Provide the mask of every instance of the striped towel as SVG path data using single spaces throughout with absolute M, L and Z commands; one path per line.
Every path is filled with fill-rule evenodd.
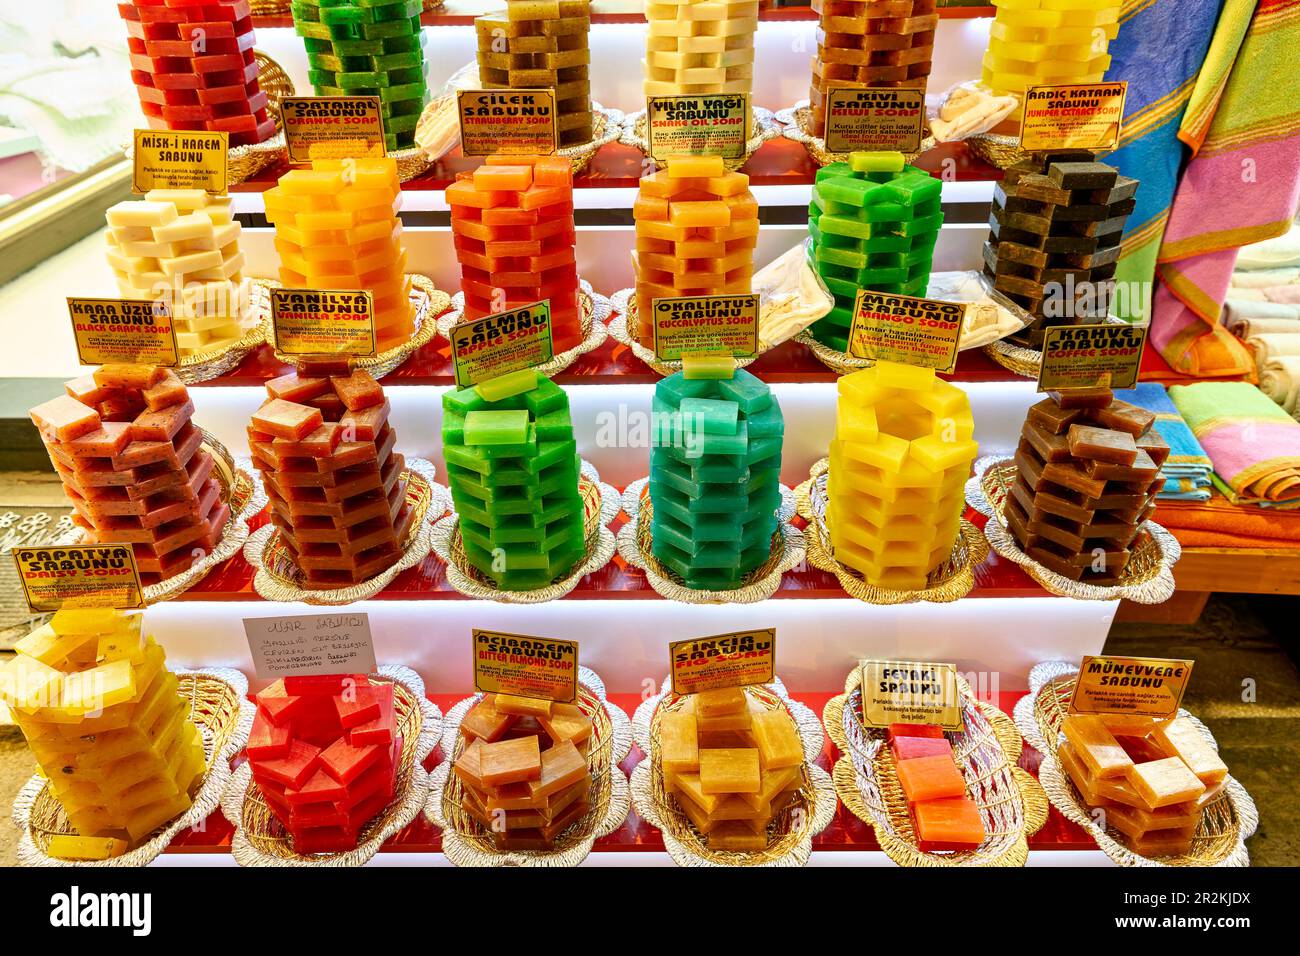
M 1300 507 L 1300 425 L 1255 386 L 1242 382 L 1203 382 L 1190 385 L 1171 386 L 1168 394 L 1214 465 L 1214 484 L 1235 504 L 1256 504 L 1266 507 Z
M 1162 385 L 1155 382 L 1145 382 L 1130 390 L 1116 392 L 1116 397 L 1155 413 L 1156 420 L 1153 426 L 1170 447 L 1170 454 L 1162 468 L 1166 481 L 1157 498 L 1164 500 L 1207 501 L 1211 495 L 1213 464 Z

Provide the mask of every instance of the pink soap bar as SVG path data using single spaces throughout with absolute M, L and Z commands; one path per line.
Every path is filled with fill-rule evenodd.
M 270 399 L 252 416 L 252 423 L 258 430 L 279 438 L 294 440 L 300 440 L 312 432 L 322 424 L 324 419 L 319 409 L 286 401 L 282 399 Z
M 945 738 L 896 736 L 891 739 L 891 747 L 896 761 L 902 761 L 922 757 L 942 755 L 953 760 L 953 753 L 951 745 Z
M 188 399 L 183 403 L 156 410 L 146 411 L 137 416 L 131 426 L 131 435 L 133 440 L 142 441 L 171 441 L 184 425 L 190 421 L 194 411 L 193 401 Z
M 68 395 L 61 395 L 37 406 L 29 412 L 32 420 L 45 439 L 51 441 L 66 441 L 78 438 L 99 430 L 101 421 L 99 413 Z

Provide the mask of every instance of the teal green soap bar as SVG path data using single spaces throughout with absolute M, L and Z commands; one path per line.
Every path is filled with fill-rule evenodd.
M 707 434 L 736 435 L 739 418 L 739 408 L 735 402 L 701 398 L 687 398 L 681 402 L 679 408 L 683 422 L 693 422 Z

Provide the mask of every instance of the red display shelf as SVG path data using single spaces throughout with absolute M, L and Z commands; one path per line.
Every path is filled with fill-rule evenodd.
M 813 840 L 814 852 L 875 851 L 880 849 L 872 830 L 840 804 L 830 825 Z M 631 810 L 626 821 L 618 830 L 595 842 L 594 852 L 665 852 L 661 833 Z M 1084 831 L 1051 808 L 1046 824 L 1028 840 L 1031 851 L 1061 851 L 1096 850 L 1096 844 Z M 182 832 L 167 851 L 176 853 L 228 853 L 234 829 L 218 811 L 209 818 L 202 829 Z M 412 853 L 440 853 L 440 833 L 421 816 L 409 826 L 386 843 L 381 852 Z M 833 693 L 803 693 L 791 695 L 820 715 Z M 609 700 L 631 715 L 642 699 L 638 694 L 611 694 Z M 829 739 L 824 738 L 823 750 L 816 763 L 829 773 L 839 753 Z M 1036 775 L 1041 756 L 1026 744 L 1019 766 Z M 1000 692 L 997 705 L 1009 714 L 1023 692 Z M 644 758 L 635 744 L 620 768 L 628 774 Z M 445 713 L 463 697 L 455 695 L 430 695 L 432 699 Z M 427 766 L 432 769 L 444 758 L 439 748 L 430 757 Z
M 570 368 L 554 377 L 557 382 L 566 385 L 652 384 L 662 377 L 634 355 L 629 347 L 619 344 L 611 338 L 598 348 L 578 358 Z M 762 356 L 747 368 L 768 383 L 834 382 L 837 375 L 819 362 L 808 347 L 790 340 Z M 398 368 L 382 379 L 384 385 L 450 385 L 454 382 L 448 341 L 440 338 L 423 347 Z M 250 353 L 233 371 L 197 385 L 202 387 L 259 386 L 269 379 L 287 373 L 291 367 L 277 360 L 270 346 L 264 344 Z M 959 381 L 1016 381 L 1018 376 L 992 361 L 981 348 L 961 352 L 955 373 L 946 377 Z
M 809 6 L 760 9 L 759 19 L 765 21 L 815 21 L 819 17 Z M 431 27 L 448 26 L 471 26 L 477 15 L 435 11 L 424 13 L 421 18 L 422 25 Z M 968 19 L 995 16 L 994 6 L 959 6 L 955 7 L 942 7 L 937 10 L 941 19 Z M 645 16 L 640 13 L 594 13 L 591 18 L 593 25 L 604 24 L 645 24 Z M 255 28 L 280 28 L 293 26 L 293 18 L 287 14 L 254 14 L 252 18 Z
M 811 185 L 818 167 L 802 144 L 780 137 L 765 142 L 740 170 L 749 175 L 752 186 Z M 575 188 L 634 188 L 645 171 L 644 156 L 637 148 L 618 143 L 611 143 L 599 148 L 585 172 L 575 178 Z M 1002 178 L 1002 171 L 973 155 L 963 143 L 945 143 L 923 153 L 916 161 L 917 166 L 937 175 L 947 170 L 954 181 L 989 181 Z M 464 157 L 457 147 L 420 176 L 402 183 L 403 191 L 436 191 L 445 189 L 459 173 L 477 168 L 484 160 L 480 157 Z M 275 185 L 281 175 L 290 168 L 287 164 L 271 164 L 246 181 L 229 186 L 231 192 L 261 192 Z
M 665 600 L 650 586 L 641 570 L 628 566 L 617 554 L 605 567 L 584 577 L 564 600 Z M 418 565 L 400 573 L 375 599 L 390 601 L 469 600 L 448 583 L 445 563 L 432 552 Z M 253 585 L 254 570 L 239 552 L 173 601 L 261 601 Z M 976 583 L 969 598 L 1014 598 L 1051 596 L 1017 565 L 992 553 L 975 570 Z M 806 565 L 785 574 L 774 597 L 778 599 L 844 599 L 848 597 L 834 575 Z M 269 520 L 265 511 L 249 521 L 254 531 Z M 968 508 L 967 517 L 981 528 L 987 519 Z M 620 513 L 611 526 L 615 532 L 629 519 Z M 795 524 L 802 525 L 802 519 L 795 518 Z

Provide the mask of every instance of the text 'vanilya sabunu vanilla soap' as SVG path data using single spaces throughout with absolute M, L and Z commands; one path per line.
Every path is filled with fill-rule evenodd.
M 475 18 L 480 83 L 484 89 L 552 89 L 555 95 L 557 144 L 562 148 L 590 143 L 594 134 L 590 87 L 590 53 L 588 44 L 591 10 L 589 0 L 506 0 L 504 13 L 495 13 Z
M 259 68 L 254 55 L 254 37 L 249 0 L 206 0 L 202 3 L 177 3 L 164 0 L 126 0 L 116 5 L 127 28 L 131 75 L 150 129 L 227 132 L 231 148 L 265 142 L 276 134 L 275 122 L 268 111 L 268 94 L 259 87 Z
M 422 0 L 293 0 L 291 5 L 296 33 L 303 38 L 308 60 L 308 76 L 318 96 L 374 96 L 380 100 L 387 150 L 413 147 L 416 128 L 428 97 L 425 73 L 424 38 L 420 23 Z
M 146 840 L 153 832 L 189 809 L 206 768 L 203 739 L 189 716 L 191 702 L 180 695 L 177 677 L 167 669 L 163 648 L 141 632 L 142 616 L 109 609 L 64 609 L 15 645 L 16 656 L 0 668 L 0 699 L 9 707 L 46 779 L 78 835 L 50 845 L 51 855 L 64 852 L 81 859 L 113 857 Z
M 83 530 L 85 543 L 131 543 L 142 578 L 149 583 L 181 573 L 213 551 L 231 514 L 214 473 L 214 457 L 202 446 L 203 433 L 190 421 L 195 408 L 184 384 L 169 369 L 140 365 L 111 365 L 65 384 L 65 394 L 31 409 L 30 413 L 74 509 L 72 521 Z
M 407 254 L 401 243 L 402 225 L 398 215 L 402 199 L 395 160 L 388 158 L 314 160 L 310 169 L 294 169 L 281 176 L 277 185 L 263 194 L 268 222 L 275 226 L 275 245 L 280 258 L 280 280 L 285 287 L 295 289 L 365 290 L 372 293 L 377 351 L 382 352 L 409 341 L 414 332 L 414 312 L 410 298 L 410 282 L 406 275 Z
M 270 516 L 308 587 L 323 589 L 347 587 L 371 578 L 393 565 L 401 557 L 414 517 L 406 492 L 403 454 L 394 451 L 397 436 L 388 421 L 391 405 L 378 384 L 366 371 L 350 369 L 347 359 L 303 359 L 300 370 L 267 382 L 268 398 L 254 414 L 248 429 L 250 453 L 262 476 L 271 505 Z
M 754 36 L 757 29 L 759 4 L 756 0 L 651 0 L 645 7 L 647 30 L 643 91 L 646 97 L 665 96 L 751 93 L 753 84 L 754 54 Z
M 668 156 L 665 168 L 639 179 L 639 193 L 633 207 L 636 241 L 633 262 L 638 316 L 633 334 L 644 346 L 653 347 L 653 302 L 655 298 L 751 293 L 754 255 L 759 228 L 758 207 L 745 174 L 726 171 L 722 156 Z
M 239 341 L 254 321 L 243 274 L 246 258 L 240 247 L 241 224 L 234 220 L 229 196 L 213 196 L 202 190 L 156 190 L 148 191 L 143 200 L 121 202 L 107 209 L 107 256 L 122 298 L 161 301 L 169 306 L 180 356 L 220 350 Z
M 1008 491 L 1005 507 L 1006 526 L 1024 552 L 1048 569 L 1078 582 L 1113 585 L 1121 579 L 1142 523 L 1154 512 L 1155 496 L 1164 485 L 1160 467 L 1171 451 L 1154 426 L 1155 413 L 1116 399 L 1108 388 L 1054 392 L 1030 409 L 1015 457 L 1017 474 Z
M 462 809 L 486 829 L 497 850 L 552 850 L 563 833 L 590 811 L 593 781 L 586 758 L 594 742 L 592 722 L 579 705 L 497 693 L 483 695 L 469 711 L 459 727 L 463 746 L 452 767 L 463 788 Z
M 810 98 L 814 129 L 820 133 L 825 127 L 827 93 L 833 88 L 925 88 L 930 74 L 935 32 L 938 22 L 935 0 L 813 0 L 813 10 L 819 14 L 817 52 L 812 62 L 812 82 Z
M 583 339 L 577 275 L 571 162 L 563 157 L 493 155 L 473 173 L 463 173 L 446 190 L 456 253 L 461 269 L 466 321 L 543 301 L 549 301 L 554 352 L 558 354 L 577 347 Z
M 443 394 L 443 450 L 464 553 L 471 566 L 503 590 L 518 591 L 546 587 L 573 569 L 585 551 L 584 510 L 579 488 L 579 461 L 566 392 L 551 381 L 528 369 Z
M 969 401 L 963 390 L 936 377 L 933 370 L 883 361 L 840 379 L 835 435 L 831 444 L 827 513 L 835 559 L 875 587 L 915 590 L 925 588 L 928 574 L 948 559 L 958 534 L 964 505 L 964 485 L 978 451 Z
M 653 508 L 652 545 L 653 555 L 692 589 L 721 590 L 740 587 L 745 577 L 769 559 L 781 496 L 779 480 L 784 423 L 781 410 L 767 385 L 748 372 L 736 370 L 732 378 L 691 378 L 689 369 L 659 380 L 653 402 L 655 442 L 651 451 L 649 489 Z
M 853 152 L 847 162 L 832 163 L 817 170 L 809 212 L 810 262 L 834 297 L 834 308 L 811 327 L 811 334 L 823 344 L 846 353 L 857 293 L 861 290 L 925 297 L 932 266 L 934 249 L 942 223 L 941 182 L 924 171 L 906 164 L 900 152 Z

